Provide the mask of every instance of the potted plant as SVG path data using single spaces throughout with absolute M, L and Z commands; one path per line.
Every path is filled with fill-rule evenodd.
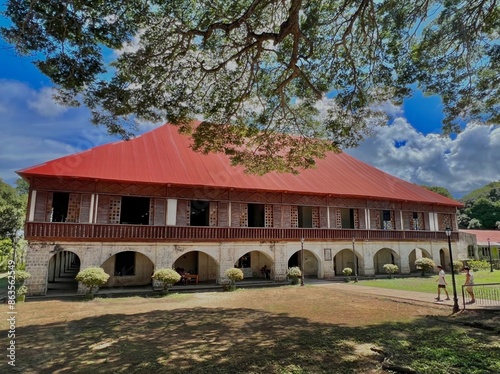
M 345 277 L 344 281 L 346 282 L 350 282 L 350 275 L 352 274 L 353 270 L 351 268 L 347 267 L 342 270 L 342 273 Z
M 75 279 L 79 282 L 83 284 L 87 289 L 87 295 L 89 298 L 93 298 L 95 293 L 98 289 L 106 283 L 109 278 L 109 274 L 105 273 L 103 269 L 99 267 L 92 267 L 94 268 L 89 268 L 82 270 L 76 275 Z
M 174 284 L 180 281 L 181 276 L 176 270 L 172 269 L 167 269 L 165 268 L 163 269 L 156 270 L 152 276 L 152 278 L 162 284 L 162 294 L 164 295 L 168 294 L 169 288 Z
M 383 268 L 386 273 L 389 274 L 389 279 L 392 279 L 392 275 L 398 272 L 399 270 L 398 266 L 394 264 L 387 264 L 383 265 Z
M 24 283 L 26 279 L 30 278 L 30 273 L 24 270 L 20 270 L 16 269 L 15 272 L 15 280 L 16 286 L 21 287 Z
M 299 267 L 292 267 L 288 269 L 287 274 L 288 278 L 291 280 L 291 284 L 293 285 L 297 285 L 299 283 L 299 279 L 302 275 L 302 273 Z
M 16 302 L 23 302 L 25 301 L 25 297 L 28 290 L 27 286 L 23 285 L 16 289 Z
M 240 281 L 244 279 L 243 271 L 241 269 L 235 268 L 231 268 L 226 270 L 225 274 L 229 281 L 230 282 L 226 290 L 233 291 L 236 289 L 235 283 L 236 281 Z

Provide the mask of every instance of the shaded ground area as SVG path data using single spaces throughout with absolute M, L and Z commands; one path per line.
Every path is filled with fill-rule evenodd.
M 88 302 L 50 301 L 29 302 L 17 305 L 16 354 L 16 371 L 24 373 L 231 373 L 274 373 L 278 374 L 327 373 L 387 373 L 391 365 L 416 373 L 500 373 L 500 321 L 497 313 L 470 311 L 452 317 L 448 307 L 394 300 L 319 286 L 289 287 L 243 290 L 227 293 L 205 293 L 172 295 L 162 298 L 139 298 L 96 299 Z M 7 336 L 6 323 L 2 321 L 0 335 Z

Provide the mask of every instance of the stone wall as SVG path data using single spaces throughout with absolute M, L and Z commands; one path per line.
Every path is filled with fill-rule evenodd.
M 141 254 L 144 259 L 141 263 L 152 266 L 138 266 L 138 271 L 143 272 L 142 276 L 150 277 L 152 270 L 163 268 L 173 268 L 177 260 L 181 264 L 192 256 L 193 251 L 197 252 L 198 273 L 201 281 L 213 281 L 219 284 L 225 280 L 225 271 L 234 266 L 240 257 L 250 252 L 252 256 L 252 274 L 259 275 L 260 268 L 266 264 L 271 269 L 272 279 L 285 280 L 289 259 L 301 250 L 300 241 L 292 242 L 242 242 L 211 243 L 202 243 L 84 243 L 78 242 L 45 244 L 38 242 L 29 243 L 27 254 L 27 270 L 32 276 L 25 282 L 29 289 L 29 295 L 42 295 L 46 293 L 49 264 L 50 259 L 59 251 L 67 251 L 75 253 L 80 258 L 80 269 L 91 267 L 101 267 L 118 252 L 133 251 Z M 375 275 L 375 256 L 382 250 L 388 250 L 392 253 L 401 273 L 410 273 L 410 259 L 416 258 L 415 249 L 430 255 L 437 265 L 443 257 L 445 261 L 448 251 L 446 242 L 408 242 L 357 241 L 354 246 L 358 257 L 359 275 Z M 304 242 L 306 275 L 329 280 L 335 276 L 334 261 L 345 261 L 342 256 L 349 256 L 352 245 L 351 241 L 308 241 Z M 457 255 L 457 243 L 452 243 L 455 257 Z M 344 252 L 336 258 L 336 256 L 348 248 L 349 252 Z M 330 258 L 324 258 L 327 252 Z M 80 286 L 80 292 L 84 291 Z

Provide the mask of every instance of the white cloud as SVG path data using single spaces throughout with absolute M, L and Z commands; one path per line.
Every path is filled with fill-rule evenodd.
M 404 118 L 398 117 L 392 125 L 374 129 L 374 135 L 365 141 L 356 149 L 346 150 L 349 154 L 386 172 L 407 181 L 421 185 L 428 185 L 445 187 L 457 198 L 492 181 L 500 179 L 500 159 L 498 151 L 500 147 L 500 126 L 488 126 L 471 123 L 466 126 L 461 134 L 454 139 L 436 134 L 430 134 L 424 135 L 411 126 Z
M 0 149 L 0 178 L 9 183 L 13 183 L 18 177 L 15 171 L 86 149 L 105 143 L 118 140 L 106 134 L 105 128 L 95 127 L 90 124 L 90 116 L 86 108 L 66 108 L 62 111 L 54 107 L 50 100 L 46 101 L 47 108 L 50 108 L 50 118 L 41 114 L 39 105 L 50 96 L 47 89 L 35 90 L 21 82 L 10 80 L 0 80 L 0 100 L 2 139 L 2 145 Z M 54 111 L 58 111 L 58 116 L 53 115 Z
M 403 110 L 400 106 L 396 105 L 390 101 L 388 100 L 373 106 L 374 111 L 375 110 L 380 110 L 386 113 L 390 118 L 399 117 L 403 115 Z
M 500 180 L 500 127 L 479 125 L 470 122 L 455 139 L 434 134 L 423 135 L 402 117 L 402 112 L 392 106 L 389 111 L 398 115 L 391 125 L 374 128 L 374 134 L 357 148 L 346 151 L 357 158 L 399 178 L 418 184 L 442 186 L 446 188 L 457 198 L 492 181 Z M 0 80 L 0 123 L 2 131 L 2 145 L 0 149 L 0 178 L 12 184 L 18 177 L 15 171 L 106 143 L 112 142 L 119 139 L 107 135 L 105 128 L 91 126 L 89 110 L 83 108 L 72 108 L 59 112 L 57 116 L 47 117 L 40 114 L 40 108 L 32 103 L 36 102 L 40 103 L 50 96 L 47 90 L 36 90 L 21 82 L 10 80 Z M 142 123 L 140 132 L 147 131 L 157 126 L 153 124 Z M 319 108 L 324 110 L 333 104 L 330 100 L 325 100 Z
M 68 108 L 59 104 L 54 100 L 53 96 L 56 91 L 52 88 L 43 88 L 38 92 L 33 93 L 34 98 L 28 101 L 28 107 L 35 110 L 39 114 L 44 117 L 56 117 L 62 114 L 68 110 Z

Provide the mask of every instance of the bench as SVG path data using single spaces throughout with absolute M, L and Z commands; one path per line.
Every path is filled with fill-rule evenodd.
M 199 278 L 198 274 L 184 274 L 183 276 L 186 281 L 187 282 L 191 283 L 191 281 L 195 280 L 195 284 L 198 284 Z

